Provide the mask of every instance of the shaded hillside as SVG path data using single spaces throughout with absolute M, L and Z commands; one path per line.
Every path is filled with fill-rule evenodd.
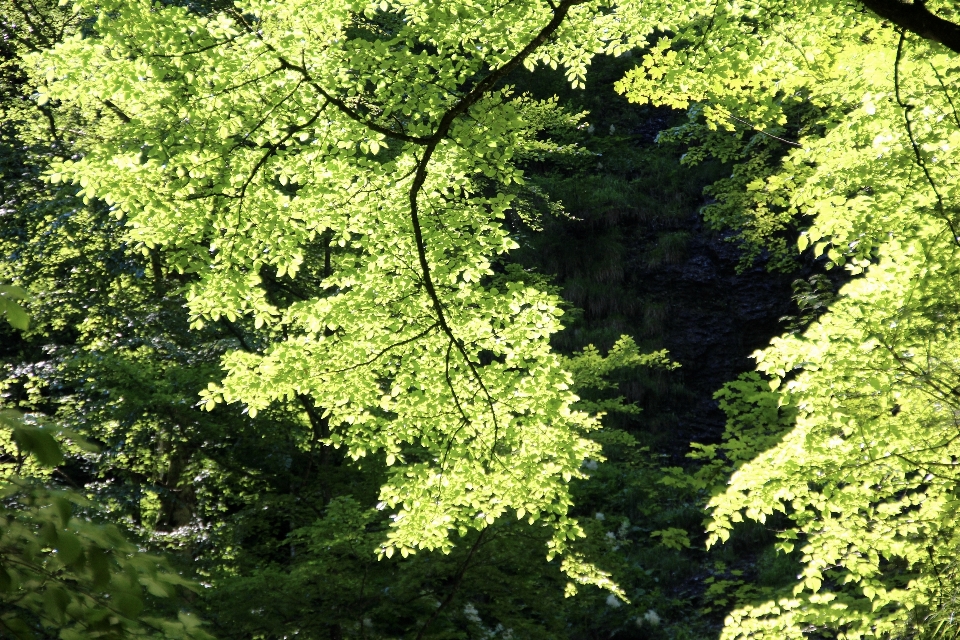
M 783 330 L 779 319 L 794 312 L 790 283 L 801 275 L 770 273 L 761 263 L 742 273 L 736 271 L 741 256 L 737 246 L 703 223 L 699 210 L 705 203 L 702 188 L 729 170 L 715 162 L 688 169 L 678 165 L 684 150 L 678 145 L 657 145 L 656 132 L 680 121 L 685 114 L 629 104 L 612 86 L 637 59 L 627 57 L 597 60 L 585 91 L 569 91 L 560 73 L 541 72 L 518 79 L 518 85 L 543 98 L 556 93 L 572 112 L 590 112 L 576 142 L 592 153 L 578 164 L 537 163 L 529 168 L 537 184 L 563 205 L 569 217 L 547 216 L 542 233 L 528 233 L 521 262 L 555 277 L 566 299 L 583 312 L 556 341 L 558 347 L 568 352 L 592 342 L 605 349 L 622 333 L 630 334 L 647 349 L 666 348 L 681 366 L 680 370 L 624 386 L 625 392 L 646 409 L 638 425 L 673 455 L 682 455 L 690 441 L 715 441 L 723 431 L 724 418 L 712 396 L 725 382 L 754 367 L 749 355 Z

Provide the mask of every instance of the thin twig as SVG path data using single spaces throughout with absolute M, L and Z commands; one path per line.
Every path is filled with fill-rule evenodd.
M 747 126 L 754 130 L 755 132 L 768 137 L 792 146 L 803 148 L 801 144 L 779 137 L 757 128 L 756 126 L 749 122 L 731 114 L 728 114 L 730 118 Z
M 910 113 L 915 106 L 905 103 L 901 94 L 900 77 L 900 65 L 902 58 L 904 45 L 906 38 L 906 30 L 901 28 L 896 54 L 894 70 L 895 96 L 897 103 L 901 108 L 904 116 L 905 128 L 914 152 L 916 164 L 921 168 L 931 189 L 936 197 L 941 216 L 950 229 L 953 242 L 960 248 L 960 236 L 955 225 L 946 210 L 942 197 L 936 184 L 922 155 L 920 147 L 915 138 L 913 130 L 913 124 L 910 118 Z
M 939 72 L 931 60 L 930 65 L 941 87 L 949 105 L 950 105 L 954 121 L 960 129 L 960 115 L 959 117 L 955 106 L 948 90 Z
M 458 592 L 464 577 L 472 559 L 482 542 L 487 529 L 486 528 L 481 530 L 475 542 L 472 546 L 466 558 L 454 578 L 454 582 L 449 591 L 445 599 L 436 607 L 427 620 L 421 627 L 415 639 L 416 640 L 421 640 L 429 627 L 439 615 L 450 603 Z
M 358 363 L 342 369 L 332 371 L 331 373 L 338 374 L 354 370 L 358 368 L 370 365 L 391 350 L 423 338 L 433 330 L 439 326 L 439 323 L 434 323 L 421 332 L 407 339 L 391 344 L 375 354 L 369 359 L 363 362 Z

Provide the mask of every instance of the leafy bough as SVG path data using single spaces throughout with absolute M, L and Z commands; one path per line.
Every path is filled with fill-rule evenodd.
M 527 112 L 557 107 L 514 98 L 502 82 L 518 65 L 563 64 L 573 84 L 580 84 L 591 55 L 621 50 L 620 25 L 604 1 L 583 1 L 455 4 L 440 2 L 250 2 L 212 18 L 136 0 L 78 4 L 97 17 L 89 36 L 72 40 L 33 58 L 35 72 L 47 80 L 42 100 L 53 99 L 102 116 L 82 158 L 53 165 L 49 179 L 76 183 L 85 197 L 104 199 L 126 221 L 131 241 L 162 252 L 169 267 L 190 275 L 186 289 L 195 327 L 214 320 L 249 323 L 258 347 L 225 355 L 226 378 L 206 392 L 205 404 L 240 401 L 254 414 L 278 399 L 310 399 L 330 429 L 326 444 L 344 448 L 352 459 L 381 455 L 390 472 L 379 497 L 393 512 L 393 527 L 379 552 L 386 555 L 452 547 L 451 533 L 483 528 L 507 513 L 554 528 L 548 555 L 563 554 L 582 531 L 569 514 L 569 480 L 582 476 L 581 463 L 600 454 L 586 434 L 600 425 L 596 417 L 575 408 L 571 375 L 549 347 L 549 336 L 560 328 L 558 300 L 519 279 L 500 278 L 492 265 L 497 256 L 517 246 L 502 222 L 513 201 L 501 188 L 524 180 L 512 159 L 536 142 Z M 574 580 L 616 589 L 610 578 L 568 552 L 563 565 Z M 297 283 L 304 296 L 280 301 L 264 282 Z

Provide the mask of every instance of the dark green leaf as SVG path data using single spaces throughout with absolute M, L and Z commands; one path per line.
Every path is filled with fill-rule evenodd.
M 60 531 L 56 545 L 57 552 L 62 562 L 66 565 L 72 564 L 82 555 L 82 546 L 77 536 L 71 532 L 65 531 Z

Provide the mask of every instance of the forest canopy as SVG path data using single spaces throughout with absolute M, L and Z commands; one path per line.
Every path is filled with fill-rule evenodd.
M 0 628 L 18 637 L 203 636 L 195 611 L 219 634 L 240 637 L 592 637 L 591 622 L 565 617 L 555 597 L 589 590 L 622 635 L 628 609 L 652 596 L 628 581 L 643 569 L 620 550 L 636 543 L 690 553 L 690 534 L 712 546 L 737 537 L 745 519 L 764 524 L 798 575 L 774 586 L 699 589 L 723 608 L 722 638 L 901 637 L 956 634 L 958 405 L 960 193 L 956 184 L 960 123 L 954 100 L 960 64 L 960 17 L 952 3 L 886 0 L 709 2 L 320 0 L 179 3 L 119 0 L 36 3 L 1 0 L 4 37 L 0 236 L 0 309 L 7 322 L 3 403 L 6 429 L 0 440 L 5 487 L 0 521 L 0 601 L 15 607 L 0 616 Z M 757 371 L 730 382 L 716 396 L 728 419 L 724 438 L 696 446 L 685 464 L 666 469 L 627 427 L 640 410 L 625 388 L 677 368 L 665 351 L 626 335 L 564 353 L 558 346 L 580 319 L 549 276 L 518 261 L 574 203 L 549 194 L 549 184 L 611 171 L 584 140 L 594 131 L 589 110 L 531 90 L 540 74 L 560 70 L 565 90 L 589 91 L 592 68 L 620 61 L 616 90 L 632 103 L 683 110 L 658 131 L 659 145 L 679 149 L 688 175 L 708 175 L 702 219 L 737 245 L 741 269 L 795 272 L 804 264 L 843 287 L 754 355 Z M 647 527 L 625 517 L 617 527 L 574 499 L 616 489 L 651 496 L 664 484 L 707 512 L 707 525 Z M 641 607 L 634 612 L 632 632 L 681 637 Z M 660 262 L 683 239 L 676 233 L 659 239 Z M 167 552 L 182 578 L 154 553 Z

